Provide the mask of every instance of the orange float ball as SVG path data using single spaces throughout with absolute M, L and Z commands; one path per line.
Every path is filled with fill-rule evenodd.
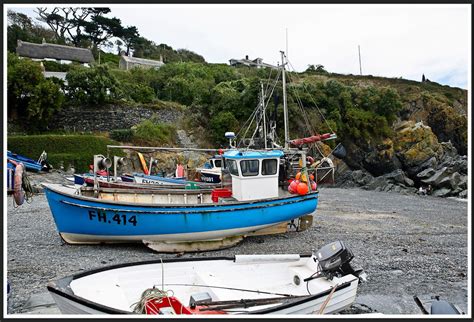
M 314 180 L 314 175 L 312 173 L 310 176 L 310 180 Z
M 307 194 L 309 190 L 308 191 L 308 187 L 306 183 L 300 182 L 297 187 L 297 191 L 299 195 L 303 195 Z
M 297 187 L 299 183 L 299 181 L 297 180 L 293 180 L 295 181 L 292 181 L 288 187 L 288 191 L 291 193 L 296 193 L 297 191 Z
M 295 177 L 296 180 L 300 180 L 301 176 L 301 172 L 298 172 Z

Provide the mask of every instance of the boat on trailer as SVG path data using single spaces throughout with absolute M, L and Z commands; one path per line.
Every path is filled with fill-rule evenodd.
M 42 183 L 57 228 L 62 238 L 68 243 L 90 244 L 94 243 L 143 242 L 152 249 L 163 252 L 198 251 L 229 247 L 239 242 L 246 236 L 271 227 L 279 225 L 312 213 L 316 210 L 318 199 L 318 191 L 312 191 L 303 195 L 294 195 L 279 186 L 279 162 L 283 152 L 278 150 L 262 151 L 251 151 L 231 150 L 224 153 L 231 180 L 231 188 L 193 190 L 177 189 L 149 190 L 145 189 L 86 189 L 58 184 Z
M 220 257 L 176 258 L 116 265 L 79 273 L 50 283 L 46 286 L 63 314 L 154 314 L 193 315 L 216 314 L 227 315 L 300 314 L 329 314 L 338 312 L 350 306 L 355 300 L 359 283 L 365 280 L 365 273 L 360 269 L 355 269 L 349 264 L 354 254 L 340 241 L 336 241 L 321 248 L 317 253 L 309 254 L 237 255 L 233 257 Z

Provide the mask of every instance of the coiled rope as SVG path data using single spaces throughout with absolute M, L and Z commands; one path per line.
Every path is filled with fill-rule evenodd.
M 162 281 L 161 290 L 155 287 L 155 285 L 151 288 L 146 289 L 142 294 L 138 302 L 134 303 L 130 306 L 133 310 L 134 313 L 147 314 L 147 308 L 151 314 L 159 314 L 159 308 L 155 307 L 154 303 L 161 303 L 165 298 L 168 302 L 169 307 L 173 310 L 174 314 L 183 314 L 183 307 L 181 304 L 181 312 L 176 312 L 173 307 L 171 303 L 170 296 L 174 296 L 174 292 L 171 290 L 164 291 L 164 266 L 163 261 L 160 257 L 161 262 L 162 272 Z
M 22 187 L 25 193 L 25 198 L 26 202 L 30 204 L 32 202 L 32 198 L 35 191 L 31 183 L 26 171 L 24 171 L 22 177 Z
M 145 290 L 142 294 L 139 301 L 131 305 L 134 313 L 147 314 L 147 308 L 150 310 L 151 314 L 159 314 L 158 309 L 151 303 L 158 302 L 162 302 L 165 298 L 168 300 L 170 308 L 173 308 L 170 301 L 169 297 L 174 295 L 172 291 L 164 291 L 154 287 Z

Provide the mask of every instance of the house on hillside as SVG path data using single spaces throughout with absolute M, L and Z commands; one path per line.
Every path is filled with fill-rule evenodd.
M 18 40 L 16 51 L 20 57 L 27 57 L 37 61 L 41 61 L 46 60 L 55 61 L 62 64 L 68 64 L 72 62 L 80 63 L 87 66 L 95 60 L 90 49 L 70 46 L 47 43 L 43 40 L 41 44 L 34 43 Z
M 245 59 L 230 59 L 229 61 L 230 65 L 235 67 L 240 66 L 245 66 L 259 68 L 271 68 L 276 69 L 279 67 L 266 63 L 264 63 L 262 58 L 257 58 L 253 60 L 250 60 L 248 54 L 247 56 L 246 54 Z
M 146 68 L 153 68 L 157 69 L 164 65 L 164 63 L 161 56 L 160 55 L 160 60 L 156 60 L 146 59 L 128 56 L 123 52 L 122 51 L 121 56 L 121 57 L 119 61 L 119 67 L 120 69 L 129 70 L 135 67 Z
M 29 58 L 35 61 L 53 61 L 60 64 L 69 64 L 73 62 L 82 64 L 87 67 L 95 60 L 90 49 L 47 43 L 44 39 L 41 44 L 18 40 L 16 51 L 20 58 Z M 44 71 L 43 73 L 46 78 L 52 77 L 56 77 L 65 81 L 67 72 L 61 72 L 45 71 L 42 62 L 41 64 Z

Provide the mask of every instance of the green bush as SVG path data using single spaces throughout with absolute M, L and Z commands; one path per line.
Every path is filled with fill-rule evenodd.
M 67 74 L 66 79 L 68 83 L 68 92 L 67 96 L 70 101 L 76 104 L 98 105 L 111 102 L 121 97 L 121 93 L 118 81 L 110 71 L 108 65 L 99 65 L 90 68 L 82 67 L 75 67 Z
M 176 140 L 176 130 L 174 126 L 168 124 L 162 123 L 156 123 L 151 120 L 146 120 L 135 126 L 133 133 L 133 143 L 141 145 L 150 145 L 154 146 L 165 145 L 173 145 Z
M 84 172 L 88 171 L 88 166 L 93 162 L 93 155 L 98 154 L 107 155 L 107 145 L 120 145 L 115 141 L 102 136 L 86 135 L 32 135 L 28 136 L 8 136 L 7 143 L 8 150 L 25 156 L 34 159 L 39 157 L 43 150 L 47 152 L 48 156 L 48 162 L 55 168 L 59 168 L 61 161 L 66 168 L 70 164 L 74 165 L 76 172 Z M 125 154 L 121 149 L 110 149 L 110 155 L 124 156 Z
M 130 98 L 139 103 L 151 103 L 156 97 L 154 92 L 153 89 L 146 85 L 140 84 L 133 84 L 129 89 L 129 94 Z
M 117 141 L 122 142 L 131 142 L 133 138 L 133 131 L 130 129 L 118 129 L 114 130 L 111 130 L 110 133 L 110 138 Z
M 43 65 L 45 69 L 45 71 L 58 72 L 67 72 L 71 69 L 71 65 L 67 64 L 61 64 L 57 62 L 53 61 L 43 61 Z
M 17 119 L 24 120 L 28 129 L 32 131 L 45 129 L 51 116 L 61 109 L 64 99 L 64 95 L 60 90 L 60 86 L 56 84 L 52 81 L 44 78 L 40 65 L 36 62 L 26 59 L 20 59 L 14 54 L 8 53 L 7 84 L 8 106 L 8 117 L 11 119 Z
M 221 144 L 226 144 L 227 140 L 224 135 L 228 131 L 233 131 L 237 132 L 236 130 L 238 129 L 239 123 L 235 117 L 231 112 L 221 112 L 213 117 L 210 122 L 210 127 L 212 135 L 214 141 Z

